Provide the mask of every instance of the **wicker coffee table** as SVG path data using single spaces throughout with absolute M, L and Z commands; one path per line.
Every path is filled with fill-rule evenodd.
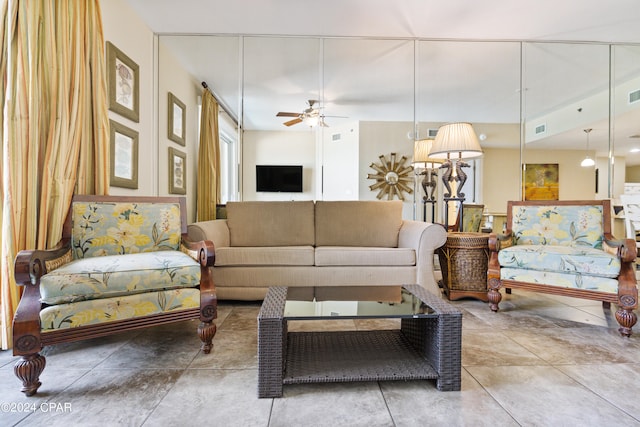
M 306 383 L 400 380 L 436 380 L 437 389 L 443 391 L 461 390 L 461 335 L 462 313 L 447 302 L 429 293 L 420 285 L 406 285 L 402 287 L 386 287 L 397 298 L 369 301 L 364 287 L 355 300 L 353 292 L 347 301 L 295 301 L 287 299 L 288 287 L 269 287 L 258 317 L 258 398 L 282 397 L 283 385 Z M 299 320 L 372 319 L 377 318 L 401 318 L 400 329 L 356 331 L 308 332 L 287 332 L 288 321 Z

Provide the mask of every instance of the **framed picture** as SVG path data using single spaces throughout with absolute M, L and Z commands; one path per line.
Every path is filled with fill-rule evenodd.
M 134 189 L 138 189 L 138 132 L 110 119 L 110 186 L 129 188 Z
M 168 94 L 168 138 L 173 141 L 185 147 L 186 115 L 186 105 L 170 92 Z
M 171 147 L 169 147 L 168 165 L 169 169 L 169 193 L 174 194 L 186 194 L 186 153 L 182 152 Z
M 523 167 L 523 200 L 559 200 L 559 164 L 525 164 Z
M 106 45 L 107 67 L 109 109 L 135 122 L 139 122 L 139 68 L 137 64 L 111 43 L 107 41 Z

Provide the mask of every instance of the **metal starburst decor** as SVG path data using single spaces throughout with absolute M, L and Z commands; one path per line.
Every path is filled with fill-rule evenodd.
M 369 187 L 373 191 L 378 190 L 377 198 L 382 199 L 386 196 L 387 200 L 391 200 L 396 196 L 401 200 L 405 200 L 403 192 L 411 193 L 414 191 L 405 183 L 413 181 L 412 170 L 413 172 L 413 166 L 404 166 L 407 160 L 407 156 L 402 156 L 399 161 L 396 161 L 396 153 L 391 153 L 389 162 L 384 154 L 379 156 L 381 164 L 371 163 L 370 167 L 376 171 L 376 174 L 368 174 L 366 179 L 375 179 L 377 182 Z

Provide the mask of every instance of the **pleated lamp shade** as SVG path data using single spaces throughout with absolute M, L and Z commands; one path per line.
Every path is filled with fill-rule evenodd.
M 431 158 L 444 159 L 449 156 L 452 158 L 470 158 L 482 156 L 482 150 L 477 136 L 471 124 L 460 122 L 458 123 L 452 123 L 444 125 L 439 128 L 435 139 L 428 156 Z
M 414 146 L 414 154 L 412 163 L 415 168 L 427 168 L 427 164 L 431 164 L 431 167 L 435 163 L 442 163 L 444 159 L 437 158 L 433 158 L 429 157 L 429 153 L 435 140 L 431 139 L 423 139 L 415 141 Z

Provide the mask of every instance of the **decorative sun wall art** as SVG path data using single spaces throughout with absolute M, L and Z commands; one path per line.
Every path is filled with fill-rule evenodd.
M 411 194 L 414 190 L 406 184 L 414 179 L 412 174 L 413 170 L 413 166 L 404 166 L 407 160 L 407 156 L 402 156 L 399 161 L 396 161 L 396 153 L 391 153 L 389 162 L 384 154 L 379 156 L 380 164 L 371 163 L 370 167 L 378 173 L 367 175 L 367 179 L 375 179 L 377 182 L 369 187 L 373 191 L 378 190 L 377 198 L 382 199 L 386 196 L 387 200 L 391 200 L 396 196 L 401 200 L 405 200 L 403 193 L 405 192 Z

